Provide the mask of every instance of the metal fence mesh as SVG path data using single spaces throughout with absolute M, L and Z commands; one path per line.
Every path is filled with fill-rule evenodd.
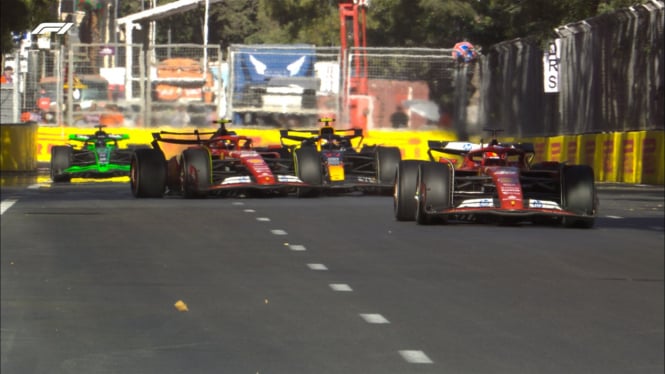
M 345 94 L 343 108 L 350 109 L 343 113 L 344 119 L 354 123 L 362 122 L 364 115 L 367 128 L 386 128 L 395 127 L 389 119 L 396 110 L 403 109 L 409 118 L 406 127 L 414 129 L 437 127 L 451 127 L 455 113 L 455 90 L 463 87 L 456 87 L 459 83 L 456 78 L 460 67 L 452 58 L 452 49 L 397 48 L 353 48 L 349 51 L 344 90 Z
M 223 107 L 224 97 L 222 71 L 222 56 L 219 46 L 206 46 L 191 44 L 172 44 L 168 45 L 156 45 L 148 51 L 149 65 L 146 101 L 150 126 L 154 127 L 169 126 L 174 127 L 193 126 L 210 126 L 212 120 L 216 119 Z
M 458 64 L 452 58 L 450 49 L 398 48 L 359 48 L 342 51 L 337 47 L 254 45 L 232 45 L 224 61 L 219 47 L 196 45 L 153 45 L 145 51 L 141 45 L 71 43 L 46 49 L 34 49 L 21 54 L 15 84 L 1 87 L 2 122 L 33 120 L 44 125 L 93 126 L 99 124 L 130 127 L 204 126 L 217 116 L 231 117 L 237 125 L 268 127 L 308 127 L 320 116 L 336 115 L 338 126 L 351 125 L 374 129 L 395 127 L 390 118 L 401 106 L 408 116 L 407 129 L 454 129 L 462 137 L 481 133 L 484 127 L 502 128 L 507 136 L 547 136 L 617 131 L 658 130 L 665 128 L 663 32 L 665 8 L 662 1 L 653 0 L 643 4 L 558 28 L 560 38 L 559 93 L 545 93 L 543 85 L 543 47 L 526 38 L 500 43 L 487 49 L 476 64 Z

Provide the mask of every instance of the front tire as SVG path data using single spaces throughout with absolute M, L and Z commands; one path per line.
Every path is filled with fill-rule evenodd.
M 72 148 L 68 146 L 53 146 L 51 150 L 51 169 L 50 167 L 52 181 L 56 183 L 65 182 L 70 182 L 72 176 L 65 174 L 65 170 L 71 166 L 71 163 L 73 152 Z
M 211 156 L 208 150 L 204 148 L 190 148 L 183 151 L 181 162 L 181 184 L 185 198 L 200 198 L 208 196 L 208 190 L 212 182 L 211 177 L 212 173 L 211 160 Z
M 577 215 L 579 217 L 564 217 L 563 221 L 564 227 L 592 228 L 594 224 L 597 207 L 597 197 L 596 193 L 594 171 L 589 165 L 571 165 L 563 167 L 562 176 L 562 205 L 564 209 Z
M 323 182 L 323 178 L 321 156 L 317 150 L 313 147 L 306 146 L 296 149 L 294 153 L 294 156 L 296 175 L 301 181 L 312 186 L 313 187 L 298 187 L 295 194 L 299 197 L 317 197 L 320 193 L 320 188 Z
M 155 149 L 137 149 L 132 155 L 130 167 L 130 185 L 133 196 L 139 198 L 162 198 L 165 190 L 166 176 L 166 162 L 162 152 Z
M 415 198 L 416 194 L 417 177 L 419 165 L 424 161 L 412 160 L 404 160 L 399 162 L 395 172 L 394 185 L 394 212 L 396 220 L 401 221 L 411 221 L 415 220 L 416 208 L 416 202 Z
M 432 223 L 432 216 L 429 212 L 447 209 L 451 208 L 451 191 L 452 185 L 450 167 L 446 164 L 430 162 L 421 164 L 418 170 L 416 197 L 417 195 L 416 214 L 416 222 L 423 225 Z

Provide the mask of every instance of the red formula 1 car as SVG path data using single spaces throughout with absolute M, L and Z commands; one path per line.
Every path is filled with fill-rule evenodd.
M 230 121 L 224 119 L 216 132 L 168 132 L 164 131 L 153 133 L 152 149 L 138 149 L 132 158 L 130 172 L 130 182 L 132 194 L 136 197 L 161 197 L 165 194 L 180 195 L 187 197 L 204 197 L 210 195 L 228 196 L 257 192 L 263 195 L 284 195 L 294 188 L 306 185 L 291 173 L 290 159 L 282 159 L 280 146 L 275 147 L 253 148 L 251 138 L 226 130 L 225 124 Z M 163 144 L 177 145 L 185 149 L 166 160 Z
M 593 168 L 586 165 L 572 165 L 551 161 L 533 164 L 534 152 L 533 144 L 527 143 L 500 144 L 495 137 L 499 130 L 485 129 L 492 132 L 493 140 L 487 144 L 481 142 L 477 144 L 466 142 L 429 141 L 429 161 L 402 160 L 396 172 L 394 195 L 394 214 L 398 221 L 416 221 L 420 224 L 454 221 L 481 222 L 493 222 L 515 224 L 526 222 L 545 224 L 562 224 L 567 227 L 579 227 L 588 228 L 593 227 L 598 208 L 598 202 Z

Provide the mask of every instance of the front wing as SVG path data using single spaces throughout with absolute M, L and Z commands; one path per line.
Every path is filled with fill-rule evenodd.
M 128 176 L 130 171 L 131 151 L 124 152 L 116 150 L 110 153 L 109 162 L 100 162 L 94 151 L 75 151 L 72 156 L 72 165 L 64 170 L 63 174 L 73 177 L 88 178 L 109 178 L 123 176 Z
M 514 221 L 534 221 L 540 219 L 554 219 L 567 217 L 576 218 L 593 218 L 589 216 L 584 216 L 562 209 L 558 203 L 553 201 L 534 199 L 526 199 L 521 202 L 520 207 L 515 209 L 502 207 L 497 199 L 491 199 L 484 198 L 480 199 L 468 199 L 463 201 L 454 208 L 448 208 L 426 207 L 426 213 L 432 217 L 439 217 L 453 220 L 472 221 L 481 219 L 490 220 L 493 218 L 502 219 L 506 219 Z

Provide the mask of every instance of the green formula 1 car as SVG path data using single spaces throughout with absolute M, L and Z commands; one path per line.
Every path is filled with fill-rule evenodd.
M 132 155 L 137 146 L 133 146 L 121 149 L 118 144 L 119 141 L 129 139 L 128 134 L 109 134 L 104 131 L 104 125 L 99 125 L 97 131 L 93 134 L 71 134 L 68 140 L 82 143 L 77 149 L 74 145 L 53 146 L 51 150 L 51 177 L 54 182 L 69 182 L 73 177 L 86 178 L 108 178 L 129 175 Z

